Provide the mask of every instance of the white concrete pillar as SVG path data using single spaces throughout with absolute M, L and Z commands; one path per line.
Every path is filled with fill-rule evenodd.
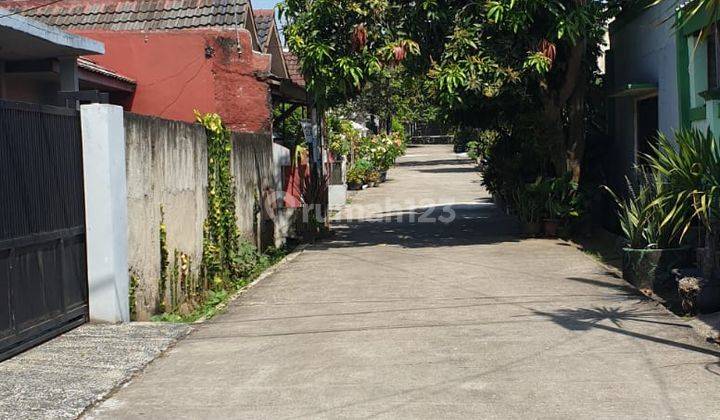
M 94 321 L 109 322 L 129 322 L 128 226 L 127 191 L 124 119 L 122 107 L 108 104 L 81 105 L 81 115 L 85 192 L 89 305 L 90 319 Z

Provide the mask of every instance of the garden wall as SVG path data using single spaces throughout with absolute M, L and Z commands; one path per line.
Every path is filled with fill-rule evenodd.
M 269 134 L 243 133 L 235 132 L 232 137 L 233 148 L 232 153 L 232 165 L 236 188 L 235 200 L 238 224 L 240 234 L 261 248 L 265 248 L 273 244 L 274 233 L 272 200 L 274 199 L 275 186 L 273 158 L 273 143 Z
M 203 238 L 203 225 L 207 216 L 207 141 L 204 128 L 199 125 L 125 113 L 127 182 L 128 186 L 129 250 L 128 260 L 131 274 L 136 283 L 135 292 L 136 312 L 140 320 L 148 319 L 156 310 L 160 291 L 161 265 L 161 224 L 165 226 L 169 270 L 173 269 L 176 251 L 186 254 L 189 259 L 191 275 L 197 276 L 202 258 Z M 236 213 L 240 234 L 254 244 L 273 245 L 275 238 L 271 207 L 257 198 L 275 192 L 275 186 L 272 142 L 268 134 L 234 133 L 231 159 L 236 188 Z M 167 284 L 165 300 L 170 299 L 169 289 L 173 286 Z

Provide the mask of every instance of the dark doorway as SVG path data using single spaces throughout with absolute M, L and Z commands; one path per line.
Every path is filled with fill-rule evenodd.
M 651 153 L 651 145 L 655 145 L 658 132 L 658 96 L 639 100 L 636 103 L 636 122 L 637 162 L 643 162 L 642 156 Z

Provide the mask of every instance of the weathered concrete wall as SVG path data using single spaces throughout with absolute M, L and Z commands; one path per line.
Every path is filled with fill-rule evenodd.
M 273 174 L 275 183 L 276 199 L 275 203 L 276 207 L 274 223 L 275 225 L 275 246 L 278 247 L 285 245 L 287 238 L 295 234 L 294 229 L 294 217 L 297 209 L 284 206 L 283 168 L 291 166 L 291 154 L 289 149 L 273 142 Z
M 239 231 L 242 236 L 257 245 L 263 247 L 273 244 L 274 228 L 272 221 L 274 210 L 273 202 L 275 190 L 275 186 L 272 141 L 269 134 L 239 133 L 233 133 L 232 166 L 236 189 L 236 208 Z
M 154 312 L 157 305 L 161 270 L 160 227 L 163 222 L 166 227 L 169 264 L 172 268 L 176 249 L 190 257 L 193 275 L 198 275 L 202 259 L 203 225 L 207 217 L 207 142 L 205 130 L 199 125 L 125 113 L 129 229 L 129 268 L 139 283 L 136 292 L 136 305 L 139 319 L 148 319 Z M 264 247 L 275 244 L 277 235 L 274 224 L 275 210 L 273 203 L 276 187 L 272 142 L 269 134 L 234 133 L 231 160 L 236 190 L 236 213 L 240 234 L 249 241 Z
M 201 126 L 126 113 L 125 119 L 129 228 L 129 262 L 130 270 L 140 283 L 136 291 L 136 300 L 139 319 L 146 319 L 153 313 L 157 300 L 160 275 L 160 244 L 161 206 L 164 210 L 164 221 L 167 231 L 167 248 L 172 260 L 175 249 L 190 255 L 193 271 L 196 275 L 202 258 L 203 224 L 207 215 L 207 152 L 205 131 Z

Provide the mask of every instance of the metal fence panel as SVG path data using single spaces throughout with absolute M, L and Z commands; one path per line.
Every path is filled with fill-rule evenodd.
M 87 284 L 82 149 L 79 113 L 75 110 L 45 106 L 0 101 L 0 361 L 87 320 Z

